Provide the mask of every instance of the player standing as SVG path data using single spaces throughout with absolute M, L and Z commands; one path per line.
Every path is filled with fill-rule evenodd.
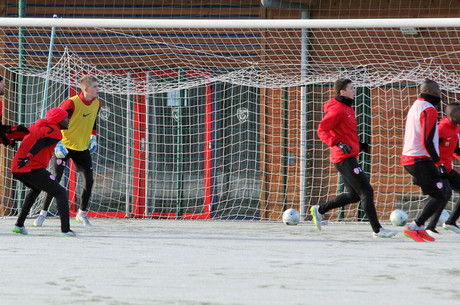
M 320 206 L 318 205 L 311 207 L 311 214 L 317 230 L 321 230 L 321 222 L 325 213 L 333 209 L 345 206 L 360 200 L 372 228 L 374 237 L 392 237 L 397 234 L 397 231 L 385 229 L 380 225 L 377 215 L 374 203 L 374 191 L 367 176 L 362 170 L 357 161 L 357 156 L 361 150 L 369 150 L 368 143 L 360 143 L 357 132 L 357 124 L 355 112 L 352 106 L 355 94 L 355 89 L 351 80 L 347 79 L 338 79 L 334 85 L 336 96 L 325 103 L 324 108 L 325 115 L 320 123 L 318 127 L 318 137 L 331 148 L 331 161 L 342 176 L 347 192 L 340 194 L 325 204 Z
M 66 190 L 56 181 L 53 175 L 46 170 L 56 145 L 62 139 L 61 129 L 67 129 L 69 122 L 66 111 L 59 108 L 52 108 L 46 114 L 46 119 L 40 119 L 33 125 L 29 129 L 30 133 L 25 137 L 13 159 L 11 169 L 14 178 L 19 180 L 30 189 L 24 200 L 23 206 L 12 232 L 25 235 L 29 233 L 23 225 L 29 212 L 40 192 L 44 191 L 51 196 L 56 198 L 58 210 L 60 215 L 62 236 L 76 236 L 74 232 L 70 230 L 69 217 L 68 198 Z
M 76 216 L 76 221 L 86 226 L 91 226 L 86 214 L 94 180 L 91 155 L 97 148 L 96 133 L 96 120 L 98 112 L 101 106 L 101 102 L 98 98 L 99 90 L 97 79 L 92 76 L 84 76 L 81 80 L 80 85 L 81 89 L 80 93 L 64 101 L 60 107 L 67 111 L 70 120 L 68 129 L 62 131 L 62 141 L 55 147 L 55 155 L 52 160 L 53 168 L 53 172 L 58 183 L 62 177 L 64 170 L 70 158 L 75 165 L 76 170 L 80 175 L 83 180 L 83 186 L 80 207 Z M 35 226 L 42 226 L 52 199 L 48 194 L 44 200 L 44 206 L 39 216 L 34 223 Z
M 401 160 L 401 164 L 405 169 L 413 178 L 413 183 L 419 186 L 424 194 L 429 196 L 422 211 L 403 233 L 417 242 L 432 241 L 436 240 L 426 232 L 424 225 L 427 220 L 439 209 L 443 210 L 450 196 L 448 190 L 443 187 L 443 183 L 440 175 L 444 175 L 446 170 L 444 165 L 435 166 L 440 161 L 439 152 L 439 138 L 437 126 L 438 113 L 435 107 L 441 102 L 441 91 L 438 84 L 434 81 L 426 79 L 420 86 L 420 96 L 413 104 L 408 113 L 406 120 L 403 151 Z

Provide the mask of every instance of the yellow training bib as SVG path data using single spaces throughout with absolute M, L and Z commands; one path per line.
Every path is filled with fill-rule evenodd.
M 83 151 L 88 149 L 90 139 L 92 132 L 99 108 L 100 102 L 96 97 L 90 105 L 85 105 L 78 95 L 69 98 L 74 101 L 74 111 L 70 120 L 68 129 L 61 131 L 63 136 L 62 143 L 66 148 L 77 151 Z

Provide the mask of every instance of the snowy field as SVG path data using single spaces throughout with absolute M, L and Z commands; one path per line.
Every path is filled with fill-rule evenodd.
M 403 236 L 402 231 L 393 239 L 373 239 L 369 224 L 329 224 L 319 233 L 309 222 L 294 226 L 287 226 L 281 223 L 252 222 L 92 219 L 96 227 L 84 228 L 71 219 L 72 230 L 80 234 L 79 238 L 59 237 L 59 219 L 48 219 L 42 228 L 33 228 L 31 218 L 25 222 L 30 235 L 24 236 L 10 233 L 16 218 L 2 218 L 0 222 L 0 285 L 1 289 L 0 304 L 114 304 L 185 304 L 189 305 L 232 304 L 458 304 L 460 297 L 460 235 L 445 230 L 436 242 L 417 243 Z

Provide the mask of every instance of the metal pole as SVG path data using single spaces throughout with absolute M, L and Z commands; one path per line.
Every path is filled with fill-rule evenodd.
M 46 113 L 48 90 L 50 72 L 52 61 L 54 43 L 55 33 L 56 27 L 52 27 L 51 35 L 50 40 L 50 45 L 49 49 L 47 66 L 44 91 L 43 97 L 42 110 L 41 117 L 44 118 Z M 55 15 L 54 13 L 53 18 L 57 18 L 57 17 L 56 13 Z
M 130 161 L 131 153 L 130 155 L 132 145 L 131 140 L 131 121 L 130 119 L 132 114 L 131 111 L 131 105 L 130 85 L 129 87 L 131 75 L 129 72 L 127 75 L 127 99 L 126 112 L 127 110 L 126 119 L 126 132 L 125 136 L 126 138 L 125 147 L 126 151 L 125 160 L 125 183 L 126 187 L 125 200 L 125 209 L 126 217 L 130 217 L 130 203 L 131 185 L 132 187 L 131 178 L 131 172 Z
M 304 83 L 301 88 L 301 110 L 300 108 L 301 124 L 300 149 L 300 211 L 301 219 L 305 219 L 307 212 L 307 141 L 307 114 L 308 110 L 306 85 Z M 301 34 L 302 47 L 301 50 L 301 81 L 304 82 L 307 78 L 308 53 L 309 41 L 307 28 L 303 28 Z M 301 19 L 309 19 L 309 10 L 303 10 L 301 14 Z
M 360 140 L 360 142 L 370 143 L 371 139 L 371 116 L 370 118 L 371 110 L 371 90 L 367 87 L 358 87 L 356 91 L 356 113 L 358 124 L 357 129 Z M 370 180 L 371 166 L 371 155 L 362 151 L 359 156 L 361 163 L 362 168 L 364 172 Z M 357 216 L 359 221 L 367 221 L 367 216 L 364 211 L 361 202 L 360 202 L 358 206 L 358 214 Z
M 283 159 L 282 178 L 282 182 L 283 204 L 282 211 L 285 211 L 287 208 L 287 192 L 288 160 L 288 118 L 289 120 L 288 114 L 288 110 L 289 88 L 283 88 Z
M 314 28 L 331 29 L 360 28 L 405 28 L 409 27 L 418 28 L 427 28 L 460 27 L 460 18 L 375 18 L 369 19 L 365 18 L 359 19 L 311 19 L 307 20 L 297 19 L 181 19 L 177 18 L 173 19 L 141 19 L 101 18 L 97 19 L 93 18 L 70 18 L 66 19 L 40 18 L 24 18 L 24 20 L 12 17 L 0 17 L 0 26 L 5 27 L 16 27 L 20 26 L 35 27 L 49 27 L 54 26 L 59 27 L 80 28 L 89 26 L 95 28 L 144 28 L 167 29 L 177 29 L 181 28 L 198 29 L 208 28 L 219 29 L 232 29 L 236 28 L 245 29 L 277 29 L 294 28 L 299 29 L 303 28 L 308 29 Z
M 146 93 L 145 100 L 146 117 L 145 120 L 145 139 L 143 144 L 145 151 L 145 161 L 146 159 L 145 168 L 146 190 L 145 207 L 144 216 L 148 218 L 150 214 L 149 203 L 149 195 L 148 191 L 150 188 L 148 187 L 149 183 L 149 178 L 150 172 L 149 168 L 150 164 L 150 143 L 149 138 L 150 140 L 150 112 L 149 114 L 151 95 Z M 145 92 L 148 92 L 148 87 L 150 80 L 150 73 L 146 71 L 145 78 Z
M 183 168 L 182 159 L 183 159 L 182 152 L 182 110 L 183 100 L 185 96 L 183 88 L 179 93 L 179 102 L 177 114 L 176 139 L 176 218 L 181 220 L 183 211 L 182 210 L 182 204 L 183 182 L 183 177 L 182 166 Z M 180 83 L 182 80 L 184 72 L 182 69 L 179 69 L 178 74 L 178 82 Z
M 25 27 L 21 26 L 19 28 L 19 43 L 18 47 L 19 59 L 19 71 L 17 75 L 17 81 L 18 85 L 17 89 L 18 111 L 17 123 L 24 124 L 25 100 L 26 92 L 24 84 L 24 71 L 26 63 L 26 50 Z M 22 208 L 23 202 L 23 189 L 24 187 L 22 183 L 18 181 L 17 186 L 18 210 L 18 214 Z M 26 0 L 19 0 L 19 9 L 18 14 L 19 18 L 24 18 L 26 15 Z

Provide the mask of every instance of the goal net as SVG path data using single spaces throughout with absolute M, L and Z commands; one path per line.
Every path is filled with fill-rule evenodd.
M 92 156 L 95 182 L 89 208 L 90 216 L 121 217 L 279 220 L 284 209 L 295 208 L 305 216 L 310 205 L 323 204 L 342 190 L 343 186 L 329 159 L 329 150 L 316 135 L 317 126 L 323 115 L 322 106 L 333 94 L 332 85 L 339 76 L 353 79 L 357 90 L 355 108 L 357 115 L 360 140 L 371 143 L 371 154 L 360 153 L 359 161 L 370 177 L 380 218 L 386 222 L 392 209 L 403 208 L 413 218 L 423 205 L 424 197 L 400 165 L 405 115 L 418 93 L 418 84 L 427 77 L 441 84 L 443 96 L 442 110 L 447 103 L 457 101 L 459 90 L 459 24 L 457 20 L 419 24 L 377 23 L 355 24 L 337 20 L 312 20 L 301 24 L 280 20 L 249 20 L 225 24 L 218 20 L 149 20 L 137 25 L 135 21 L 100 20 L 86 21 L 92 27 L 81 27 L 68 20 L 43 19 L 43 25 L 28 25 L 25 18 L 22 24 L 2 24 L 0 31 L 2 45 L 0 70 L 6 81 L 6 90 L 3 100 L 3 123 L 31 125 L 48 109 L 58 106 L 67 98 L 78 93 L 80 77 L 89 74 L 98 77 L 102 106 L 97 123 L 99 148 Z M 2 215 L 13 215 L 21 207 L 25 188 L 11 178 L 9 168 L 15 149 L 2 147 L 2 188 L 0 198 Z M 82 182 L 71 168 L 61 182 L 69 191 L 72 212 L 78 209 Z M 366 219 L 358 202 L 330 215 L 331 220 L 357 221 Z M 36 214 L 42 206 L 39 199 L 31 213 Z

